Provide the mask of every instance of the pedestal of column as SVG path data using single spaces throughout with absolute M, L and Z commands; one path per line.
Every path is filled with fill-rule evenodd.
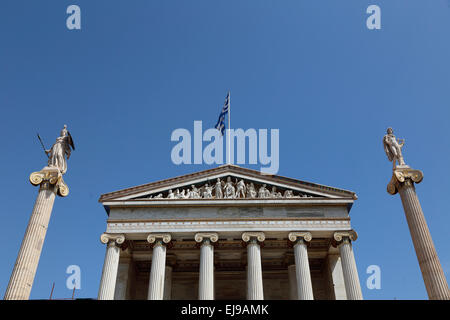
M 261 257 L 260 248 L 260 244 L 265 240 L 265 236 L 263 232 L 246 232 L 242 234 L 243 243 L 247 243 L 247 257 L 248 261 L 247 268 L 247 300 L 263 300 L 264 298 L 263 290 L 262 271 Z
M 56 194 L 63 196 L 68 196 L 68 189 L 62 180 L 62 176 L 57 168 L 46 167 L 39 172 L 35 172 L 30 175 L 30 182 L 36 186 L 40 186 L 38 195 L 34 205 L 16 261 L 10 279 L 4 298 L 6 300 L 28 300 L 30 295 L 46 234 Z
M 104 233 L 101 237 L 101 242 L 108 245 L 107 246 L 105 257 L 100 284 L 98 295 L 98 300 L 113 300 L 114 298 L 117 275 L 119 261 L 120 251 L 120 245 L 125 241 L 125 236 L 121 234 L 108 234 Z
M 388 192 L 393 195 L 399 192 L 413 243 L 429 299 L 434 300 L 450 300 L 450 293 L 446 279 L 436 251 L 418 198 L 414 186 L 414 182 L 419 183 L 423 180 L 423 175 L 421 171 L 412 169 L 407 166 L 395 168 L 391 181 L 388 185 Z
M 148 296 L 148 300 L 162 300 L 164 295 L 165 266 L 166 260 L 166 244 L 170 242 L 171 238 L 170 234 L 151 234 L 147 237 L 147 241 L 153 245 L 152 261 L 151 268 L 149 283 Z
M 294 242 L 294 250 L 296 266 L 297 293 L 299 300 L 314 300 L 313 294 L 311 276 L 310 272 L 308 255 L 307 251 L 306 242 L 310 242 L 312 238 L 311 233 L 307 232 L 291 232 L 288 236 L 290 241 Z
M 200 260 L 199 283 L 199 300 L 214 300 L 214 248 L 211 243 L 218 241 L 218 233 L 197 233 L 195 236 L 195 241 L 200 243 Z
M 363 299 L 355 260 L 351 244 L 351 240 L 355 241 L 357 238 L 356 232 L 352 231 L 346 232 L 334 232 L 334 240 L 336 241 L 339 248 L 341 259 L 347 299 L 350 300 L 361 300 Z

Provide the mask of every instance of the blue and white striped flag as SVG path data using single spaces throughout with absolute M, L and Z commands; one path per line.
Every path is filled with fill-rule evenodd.
M 229 111 L 230 95 L 229 91 L 226 97 L 224 105 L 221 112 L 217 123 L 215 126 L 216 129 L 220 131 L 223 136 L 225 129 L 225 115 L 227 115 Z

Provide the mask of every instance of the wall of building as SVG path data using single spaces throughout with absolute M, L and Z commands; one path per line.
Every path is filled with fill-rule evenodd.
M 308 206 L 297 207 L 201 207 L 165 208 L 111 208 L 109 219 L 119 220 L 122 219 L 126 220 L 130 219 L 134 220 L 151 219 L 178 219 L 221 218 L 219 219 L 240 218 L 313 218 L 330 217 L 337 218 L 348 217 L 347 206 Z

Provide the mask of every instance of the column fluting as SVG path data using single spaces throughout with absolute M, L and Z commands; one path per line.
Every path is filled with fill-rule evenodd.
M 248 242 L 247 247 L 247 256 L 248 260 L 247 269 L 247 300 L 263 300 L 264 298 L 263 290 L 262 269 L 260 246 L 259 243 L 264 241 L 265 239 L 264 233 L 260 232 L 247 232 L 242 235 L 243 242 Z
M 32 286 L 39 261 L 53 206 L 57 190 L 56 186 L 46 182 L 42 182 L 40 186 L 38 195 L 24 236 L 4 298 L 6 300 L 28 300 L 30 295 Z
M 102 273 L 99 289 L 98 296 L 98 300 L 114 300 L 114 296 L 116 283 L 119 260 L 120 253 L 120 249 L 119 245 L 123 243 L 125 239 L 124 235 L 102 234 L 101 239 L 102 243 L 107 244 L 104 263 Z
M 399 185 L 399 193 L 401 198 L 412 240 L 415 250 L 429 299 L 434 300 L 450 300 L 450 293 L 446 279 L 441 265 L 428 227 L 418 198 L 412 181 L 408 180 Z
M 215 233 L 199 233 L 195 235 L 195 240 L 200 243 L 200 259 L 199 282 L 199 300 L 214 300 L 214 248 L 211 242 L 216 242 L 218 239 L 218 235 Z
M 289 240 L 295 243 L 294 246 L 295 261 L 296 271 L 297 291 L 297 295 L 299 300 L 314 300 L 313 294 L 311 277 L 307 250 L 306 241 L 310 242 L 312 238 L 311 233 L 307 232 L 291 232 L 288 236 Z
M 357 237 L 356 232 L 353 231 L 349 232 L 336 232 L 334 235 L 334 240 L 341 243 L 339 245 L 338 243 L 341 259 L 344 279 L 347 298 L 349 300 L 362 300 L 363 298 L 358 274 L 355 260 L 352 247 L 351 240 L 356 240 Z
M 387 187 L 387 192 L 394 196 L 398 192 L 400 195 L 411 236 L 422 275 L 429 299 L 434 300 L 450 300 L 450 293 L 445 275 L 440 262 L 418 198 L 416 192 L 414 183 L 420 183 L 423 179 L 423 175 L 422 171 L 413 169 L 406 165 L 395 166 L 395 159 L 392 178 Z
M 147 237 L 148 242 L 154 244 L 153 247 L 152 259 L 150 275 L 149 283 L 148 296 L 148 300 L 162 300 L 164 296 L 165 265 L 166 263 L 166 244 L 170 242 L 171 236 L 167 234 L 152 234 Z

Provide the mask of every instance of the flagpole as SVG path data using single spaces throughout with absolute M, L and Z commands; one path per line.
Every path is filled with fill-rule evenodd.
M 231 124 L 230 126 L 231 120 L 231 99 L 230 90 L 228 93 L 228 131 L 227 146 L 228 152 L 227 150 L 228 160 L 228 164 L 231 164 L 230 159 L 230 136 Z

